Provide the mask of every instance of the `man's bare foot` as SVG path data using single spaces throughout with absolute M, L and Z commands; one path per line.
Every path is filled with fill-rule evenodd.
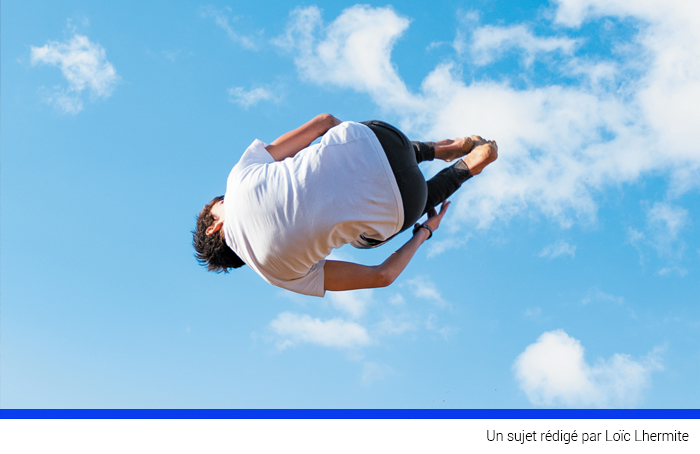
M 478 136 L 472 136 L 471 138 L 474 143 L 474 148 L 463 160 L 469 169 L 472 175 L 477 175 L 488 165 L 497 159 L 498 155 L 497 153 L 498 147 L 495 141 L 487 141 Z
M 435 142 L 435 158 L 438 159 L 449 162 L 462 157 L 468 154 L 474 147 L 473 138 L 478 136 L 473 136 L 471 137 L 459 138 L 452 140 L 448 139 L 437 142 Z

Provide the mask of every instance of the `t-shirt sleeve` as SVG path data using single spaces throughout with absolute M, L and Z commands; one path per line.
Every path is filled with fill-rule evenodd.
M 305 276 L 295 279 L 282 281 L 276 280 L 275 285 L 297 293 L 313 296 L 323 297 L 325 293 L 324 276 L 324 267 L 326 260 L 321 260 L 315 264 Z
M 267 144 L 257 139 L 245 150 L 236 167 L 242 169 L 254 164 L 263 164 L 275 162 L 274 158 L 269 153 L 266 149 Z

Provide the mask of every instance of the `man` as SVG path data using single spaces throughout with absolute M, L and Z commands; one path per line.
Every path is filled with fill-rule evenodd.
M 193 239 L 197 260 L 211 271 L 226 271 L 247 264 L 269 283 L 303 294 L 323 296 L 326 290 L 336 291 L 389 286 L 405 268 L 421 244 L 433 235 L 450 205 L 445 200 L 468 179 L 477 174 L 497 158 L 497 145 L 478 136 L 432 143 L 411 142 L 393 126 L 377 121 L 360 123 L 343 122 L 328 114 L 322 114 L 300 127 L 283 135 L 268 145 L 258 140 L 253 142 L 230 173 L 225 196 L 214 198 L 199 214 Z M 413 237 L 380 265 L 370 266 L 326 259 L 333 249 L 349 243 L 358 248 L 377 247 L 413 225 Z M 457 162 L 426 182 L 418 168 L 418 162 L 434 159 Z M 429 219 L 422 224 L 413 224 L 426 212 Z M 434 208 L 441 202 L 442 206 L 439 215 Z M 310 145 L 316 138 L 323 136 L 318 144 Z

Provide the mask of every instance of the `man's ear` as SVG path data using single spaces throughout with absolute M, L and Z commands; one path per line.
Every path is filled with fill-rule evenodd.
M 219 220 L 217 220 L 213 225 L 206 229 L 205 234 L 210 235 L 220 230 L 223 226 L 223 221 Z

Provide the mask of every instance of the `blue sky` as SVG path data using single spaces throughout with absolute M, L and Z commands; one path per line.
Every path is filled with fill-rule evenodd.
M 529 408 L 606 407 L 683 408 L 700 406 L 699 188 L 700 12 L 693 1 L 561 0 L 552 2 L 472 1 L 378 3 L 265 1 L 253 2 L 3 2 L 1 18 L 2 275 L 0 405 L 4 408 Z M 202 204 L 224 192 L 226 175 L 254 138 L 268 142 L 324 111 L 346 120 L 382 119 L 401 127 L 412 139 L 433 140 L 476 134 L 499 141 L 499 160 L 461 188 L 437 235 L 422 247 L 401 277 L 390 288 L 304 297 L 270 286 L 246 267 L 226 275 L 209 274 L 194 261 L 190 232 Z M 336 257 L 376 265 L 407 240 L 406 233 L 378 250 L 339 249 Z M 429 177 L 444 164 L 431 163 L 422 169 Z

